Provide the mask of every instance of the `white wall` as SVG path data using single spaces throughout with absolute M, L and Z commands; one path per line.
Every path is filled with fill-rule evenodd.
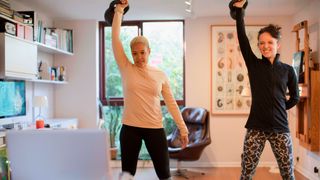
M 97 67 L 98 61 L 98 43 L 97 39 L 98 33 L 98 25 L 96 21 L 88 21 L 73 21 L 55 22 L 55 26 L 57 27 L 73 29 L 74 47 L 74 56 L 66 56 L 56 55 L 54 64 L 58 65 L 62 65 L 66 67 L 68 85 L 56 86 L 55 91 L 55 117 L 62 118 L 74 117 L 78 118 L 80 128 L 95 128 L 98 115 L 97 101 L 98 93 L 98 83 L 97 74 L 99 70 Z
M 46 85 L 42 84 L 28 85 L 29 89 L 34 88 L 33 93 L 40 94 L 45 93 L 49 95 L 53 104 L 49 110 L 48 115 L 58 117 L 75 117 L 79 119 L 80 127 L 85 128 L 95 127 L 97 116 L 97 108 L 96 97 L 98 97 L 98 84 L 97 80 L 98 66 L 97 23 L 94 21 L 68 21 L 64 22 L 56 22 L 56 26 L 70 28 L 74 30 L 74 56 L 68 57 L 63 56 L 55 57 L 54 64 L 63 65 L 67 67 L 67 77 L 70 84 L 64 85 Z M 185 21 L 186 43 L 186 100 L 187 106 L 198 106 L 210 109 L 210 25 L 234 25 L 234 21 L 229 17 L 205 17 L 207 18 L 188 19 Z M 245 131 L 244 125 L 247 118 L 246 116 L 225 115 L 227 116 L 211 116 L 211 129 L 212 143 L 204 152 L 199 161 L 190 163 L 184 162 L 183 165 L 188 166 L 240 166 L 240 155 L 242 152 L 242 144 Z M 286 17 L 246 17 L 246 23 L 249 25 L 265 25 L 271 23 L 281 25 L 283 37 L 281 43 L 281 59 L 286 63 L 291 64 L 292 55 L 295 50 L 295 37 L 291 30 L 294 24 L 306 19 L 309 21 L 311 34 L 310 33 L 311 48 L 319 52 L 320 26 L 319 1 L 314 1 L 313 3 L 294 16 Z M 289 121 L 290 127 L 294 141 L 294 156 L 299 156 L 300 160 L 296 165 L 297 169 L 310 178 L 316 179 L 319 178 L 312 173 L 313 167 L 320 165 L 320 160 L 319 153 L 313 153 L 304 149 L 299 143 L 295 137 L 295 120 L 296 114 L 294 109 L 289 112 Z M 268 143 L 260 161 L 260 165 L 272 165 L 276 163 Z M 13 1 L 12 5 L 18 3 Z
M 293 23 L 296 24 L 307 19 L 309 27 L 309 35 L 310 47 L 313 52 L 313 56 L 312 56 L 314 61 L 319 63 L 320 61 L 319 55 L 320 49 L 320 10 L 319 12 L 320 6 L 320 1 L 314 1 L 314 2 L 304 9 L 303 9 L 293 17 Z M 301 146 L 299 146 L 299 140 L 295 137 L 295 149 L 296 156 L 299 156 L 300 160 L 296 165 L 296 169 L 306 175 L 308 178 L 316 180 L 316 179 L 320 180 L 320 175 L 313 172 L 314 167 L 320 168 L 320 152 L 312 152 L 307 150 Z M 296 115 L 291 117 L 296 120 Z

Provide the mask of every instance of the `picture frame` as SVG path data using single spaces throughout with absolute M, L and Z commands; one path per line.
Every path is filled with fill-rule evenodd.
M 237 37 L 236 26 L 220 26 L 212 25 L 211 28 L 211 100 L 211 113 L 215 115 L 239 115 L 243 114 L 244 115 L 249 114 L 251 106 L 251 94 L 244 94 L 244 92 L 250 92 L 250 86 L 247 69 L 241 53 Z M 256 26 L 246 26 L 246 33 L 251 46 L 251 48 L 257 57 L 262 58 L 258 47 L 258 33 L 261 28 L 265 26 L 261 25 L 258 25 Z
M 304 55 L 304 51 L 297 51 L 299 52 L 295 52 L 293 56 L 292 65 L 294 69 L 296 74 L 297 80 L 300 83 L 304 83 L 304 59 L 303 61 Z

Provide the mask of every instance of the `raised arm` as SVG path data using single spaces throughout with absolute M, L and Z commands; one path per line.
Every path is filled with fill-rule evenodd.
M 122 4 L 117 4 L 114 10 L 115 13 L 114 14 L 112 26 L 112 46 L 115 59 L 119 67 L 120 68 L 124 67 L 129 61 L 124 51 L 124 49 L 122 43 L 120 39 L 120 35 L 122 19 L 124 11 L 124 10 L 128 5 L 128 0 L 121 0 Z
M 237 34 L 240 47 L 241 51 L 242 54 L 248 68 L 249 62 L 250 60 L 254 60 L 256 57 L 252 50 L 248 39 L 246 33 L 244 19 L 244 6 L 246 2 L 246 0 L 239 0 L 233 4 L 234 9 L 233 10 L 236 14 L 236 22 Z

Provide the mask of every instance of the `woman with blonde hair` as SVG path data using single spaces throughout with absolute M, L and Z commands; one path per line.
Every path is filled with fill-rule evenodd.
M 113 52 L 119 69 L 121 74 L 124 99 L 124 109 L 122 121 L 123 125 L 120 134 L 122 171 L 130 173 L 133 177 L 135 175 L 139 152 L 140 151 L 143 140 L 150 155 L 157 175 L 161 179 L 170 179 L 168 147 L 165 132 L 162 123 L 162 116 L 160 100 L 161 95 L 162 95 L 166 105 L 180 131 L 182 147 L 186 147 L 188 143 L 188 130 L 183 120 L 177 104 L 170 89 L 169 81 L 165 73 L 158 69 L 148 65 L 149 56 L 151 51 L 148 40 L 143 36 L 137 36 L 130 42 L 131 52 L 134 61 L 133 65 L 129 60 L 124 51 L 120 37 L 120 29 L 124 10 L 128 5 L 128 0 L 121 0 L 121 4 L 117 4 L 114 10 L 114 14 L 112 26 L 112 42 Z

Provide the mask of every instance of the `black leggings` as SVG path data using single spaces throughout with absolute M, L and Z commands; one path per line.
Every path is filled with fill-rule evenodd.
M 155 129 L 134 127 L 125 125 L 123 125 L 121 129 L 120 135 L 121 155 L 122 171 L 128 172 L 134 176 L 136 172 L 138 158 L 142 143 L 142 140 L 144 140 L 147 149 L 150 155 L 157 175 L 159 179 L 165 179 L 170 178 L 169 158 L 168 151 L 168 147 L 165 132 L 163 128 Z

